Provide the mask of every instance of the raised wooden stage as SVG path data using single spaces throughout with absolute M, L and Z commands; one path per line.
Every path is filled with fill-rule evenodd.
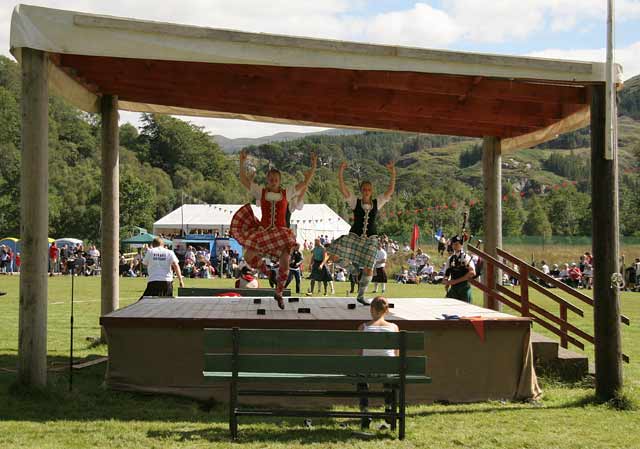
M 228 394 L 224 385 L 204 386 L 202 377 L 203 357 L 202 329 L 219 327 L 302 329 L 356 329 L 359 324 L 370 319 L 369 308 L 359 305 L 349 309 L 348 304 L 356 304 L 353 298 L 312 298 L 286 299 L 286 310 L 280 310 L 273 298 L 227 297 L 181 297 L 177 298 L 145 298 L 129 306 L 101 317 L 100 322 L 106 329 L 109 347 L 108 385 L 115 389 L 169 393 L 227 401 Z M 537 397 L 539 392 L 534 370 L 530 339 L 531 321 L 446 298 L 400 298 L 388 300 L 394 305 L 387 318 L 405 330 L 426 331 L 427 374 L 434 378 L 431 385 L 413 385 L 408 396 L 414 402 L 448 401 L 463 402 L 502 399 L 527 399 Z M 460 319 L 444 319 L 444 315 L 457 315 Z M 300 309 L 308 309 L 308 313 L 301 313 Z

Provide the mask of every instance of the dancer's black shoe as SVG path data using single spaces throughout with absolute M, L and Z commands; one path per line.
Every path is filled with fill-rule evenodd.
M 370 306 L 370 302 L 365 299 L 366 298 L 361 297 L 357 297 L 356 299 L 358 303 L 359 303 L 366 306 Z
M 285 306 L 282 294 L 276 293 L 274 294 L 274 298 L 277 302 L 279 308 L 281 309 L 285 309 Z

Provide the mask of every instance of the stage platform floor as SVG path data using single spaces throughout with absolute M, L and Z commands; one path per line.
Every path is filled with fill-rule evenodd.
M 285 310 L 279 309 L 274 299 L 262 297 L 259 304 L 255 304 L 253 297 L 191 297 L 165 298 L 147 297 L 129 306 L 111 313 L 101 319 L 101 324 L 108 326 L 152 326 L 175 325 L 199 327 L 228 327 L 232 326 L 251 327 L 272 326 L 281 324 L 285 327 L 323 329 L 347 329 L 357 327 L 358 324 L 371 319 L 369 307 L 358 304 L 353 297 L 313 297 L 285 298 Z M 443 315 L 481 318 L 485 321 L 517 322 L 530 320 L 480 307 L 450 298 L 395 298 L 387 300 L 393 305 L 387 316 L 387 320 L 397 323 L 400 328 L 408 330 L 422 329 L 424 325 L 455 325 L 455 320 L 445 320 Z M 308 309 L 308 313 L 300 313 L 298 309 Z M 263 315 L 258 314 L 259 309 L 264 311 Z M 356 308 L 349 309 L 350 304 Z
M 203 399 L 228 400 L 228 390 L 225 384 L 207 385 L 202 375 L 204 358 L 203 328 L 286 329 L 320 329 L 353 330 L 370 319 L 369 307 L 358 305 L 349 310 L 348 304 L 356 304 L 354 297 L 301 297 L 298 302 L 286 302 L 286 310 L 280 310 L 273 298 L 262 297 L 257 305 L 252 297 L 195 297 L 161 298 L 149 297 L 102 317 L 100 321 L 105 330 L 109 347 L 109 363 L 106 376 L 107 386 L 119 390 L 177 394 Z M 425 335 L 426 374 L 434 379 L 430 385 L 411 385 L 408 396 L 411 403 L 429 403 L 435 401 L 463 402 L 510 399 L 529 399 L 539 396 L 539 391 L 534 370 L 530 337 L 532 320 L 502 313 L 446 298 L 389 298 L 393 306 L 387 318 L 403 330 L 422 331 Z M 457 320 L 443 319 L 443 314 L 460 316 Z M 309 313 L 298 313 L 299 308 L 309 309 Z M 258 315 L 258 309 L 264 309 L 264 315 Z

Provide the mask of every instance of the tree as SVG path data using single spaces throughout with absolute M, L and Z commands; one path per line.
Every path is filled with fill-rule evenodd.
M 139 226 L 147 228 L 151 228 L 154 221 L 154 195 L 153 188 L 148 184 L 141 180 L 132 173 L 125 169 L 121 172 L 120 181 L 120 227 L 133 226 Z
M 522 235 L 522 231 L 526 215 L 526 214 L 522 206 L 522 202 L 519 195 L 510 195 L 507 195 L 507 200 L 503 201 L 502 214 L 502 229 L 503 235 L 508 237 L 513 236 L 518 236 Z
M 525 235 L 534 236 L 541 236 L 546 239 L 550 238 L 552 234 L 552 228 L 546 213 L 539 200 L 534 195 L 528 202 L 527 206 L 528 212 L 526 221 L 523 228 Z

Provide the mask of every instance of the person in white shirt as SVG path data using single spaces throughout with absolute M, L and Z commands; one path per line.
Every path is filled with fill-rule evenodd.
M 169 297 L 173 296 L 173 275 L 174 271 L 179 280 L 180 287 L 184 287 L 184 283 L 180 268 L 178 264 L 178 259 L 174 252 L 164 247 L 161 237 L 155 237 L 153 241 L 152 246 L 146 253 L 141 263 L 147 267 L 148 277 L 148 283 L 142 297 L 151 296 Z
M 546 261 L 543 260 L 541 263 L 542 263 L 541 269 L 543 273 L 549 275 L 550 273 L 550 269 L 546 262 Z
M 374 266 L 375 270 L 375 274 L 372 280 L 374 283 L 374 288 L 373 292 L 377 294 L 378 288 L 378 284 L 382 284 L 382 293 L 385 293 L 387 281 L 387 274 L 385 269 L 387 258 L 387 253 L 384 249 L 382 243 L 379 243 L 378 250 L 376 254 L 376 260 Z

